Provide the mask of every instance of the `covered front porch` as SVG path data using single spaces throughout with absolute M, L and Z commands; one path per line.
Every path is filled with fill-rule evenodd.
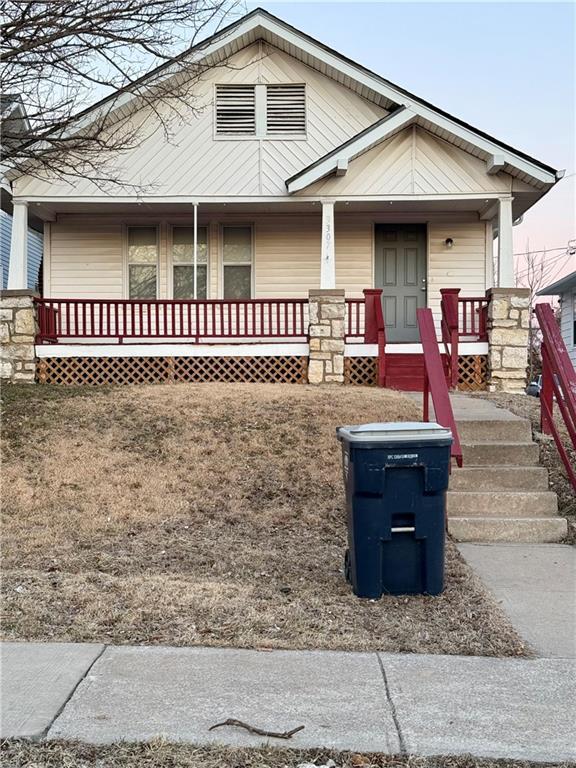
M 39 381 L 106 380 L 99 368 L 125 370 L 138 357 L 137 368 L 155 372 L 152 380 L 178 380 L 178 370 L 187 370 L 187 376 L 239 377 L 239 369 L 273 378 L 280 359 L 282 370 L 291 369 L 290 380 L 309 381 L 308 363 L 313 353 L 338 355 L 328 380 L 419 389 L 423 382 L 423 360 L 415 310 L 428 306 L 434 315 L 437 337 L 452 385 L 472 389 L 486 387 L 488 344 L 486 321 L 492 285 L 511 283 L 512 206 L 510 198 L 463 195 L 459 199 L 307 200 L 290 198 L 280 203 L 221 201 L 160 202 L 50 201 L 18 203 L 21 211 L 29 207 L 45 219 L 45 256 L 43 268 L 43 296 L 34 299 L 38 325 L 35 342 Z M 314 329 L 317 321 L 312 293 L 336 291 L 340 307 L 322 349 L 312 349 L 327 331 Z M 15 225 L 10 272 L 13 286 L 24 280 L 25 264 L 21 259 L 22 231 Z M 497 215 L 499 236 L 496 258 L 493 247 L 493 216 Z

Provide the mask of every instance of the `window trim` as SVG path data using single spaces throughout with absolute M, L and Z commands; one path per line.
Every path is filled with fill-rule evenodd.
M 183 223 L 169 223 L 167 235 L 167 266 L 168 270 L 167 285 L 168 294 L 174 301 L 174 266 L 193 266 L 193 262 L 174 262 L 173 257 L 173 230 L 180 227 L 193 228 L 193 224 Z M 206 300 L 210 300 L 210 277 L 211 273 L 210 264 L 210 227 L 208 222 L 204 224 L 198 224 L 198 231 L 203 227 L 206 231 L 206 240 L 207 256 L 206 267 L 207 271 L 206 290 Z
M 122 228 L 123 254 L 123 293 L 124 299 L 137 301 L 158 300 L 160 289 L 160 270 L 161 256 L 160 249 L 161 241 L 160 234 L 161 222 L 156 220 L 144 223 L 123 223 Z M 152 299 L 131 299 L 130 295 L 129 274 L 129 267 L 131 262 L 129 260 L 129 229 L 138 228 L 150 228 L 154 227 L 156 231 L 156 251 L 157 255 L 156 264 L 156 296 Z
M 237 222 L 220 222 L 219 227 L 219 295 L 224 301 L 224 272 L 227 265 L 224 260 L 224 229 L 228 227 L 241 228 L 249 228 L 251 232 L 251 262 L 230 262 L 229 266 L 245 266 L 249 265 L 251 267 L 250 296 L 248 300 L 252 300 L 255 295 L 255 227 L 254 222 L 239 221 Z
M 293 82 L 255 83 L 246 83 L 242 85 L 252 85 L 255 90 L 255 134 L 226 134 L 217 132 L 217 90 L 218 86 L 235 85 L 237 83 L 214 83 L 213 88 L 213 140 L 218 141 L 257 141 L 261 140 L 274 141 L 288 140 L 293 141 L 308 141 L 309 110 L 308 105 L 308 87 L 305 81 Z M 303 132 L 287 134 L 267 133 L 267 85 L 280 86 L 303 86 L 304 90 L 305 110 L 305 123 Z

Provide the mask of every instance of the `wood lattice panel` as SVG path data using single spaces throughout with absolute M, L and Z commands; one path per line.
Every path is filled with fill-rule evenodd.
M 458 390 L 463 391 L 482 391 L 487 389 L 488 371 L 487 356 L 483 355 L 459 356 L 459 375 Z M 378 364 L 376 357 L 350 357 L 345 359 L 344 372 L 345 384 L 368 386 L 377 386 Z
M 308 358 L 303 356 L 280 356 L 276 357 L 174 357 L 174 381 L 215 382 L 298 383 L 306 383 Z
M 344 384 L 368 386 L 377 386 L 378 366 L 377 358 L 373 357 L 346 357 L 344 363 Z
M 488 373 L 488 359 L 486 355 L 459 356 L 459 371 L 458 390 L 463 391 L 483 391 L 487 389 Z
M 77 385 L 135 384 L 177 382 L 217 382 L 307 383 L 307 357 L 300 356 L 258 357 L 161 357 L 87 357 L 43 358 L 37 361 L 36 379 L 39 383 Z

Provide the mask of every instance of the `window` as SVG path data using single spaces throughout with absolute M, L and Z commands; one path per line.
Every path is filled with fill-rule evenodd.
M 194 298 L 194 227 L 179 227 L 172 228 L 173 299 L 189 299 Z M 207 242 L 207 227 L 197 227 L 197 286 L 196 299 L 207 299 L 207 273 L 208 269 Z
M 128 227 L 128 267 L 129 299 L 155 299 L 157 294 L 157 274 L 158 248 L 157 227 Z
M 304 84 L 281 84 L 269 85 L 260 84 L 256 85 L 216 85 L 216 135 L 231 136 L 276 137 L 303 137 L 306 133 L 306 96 Z
M 248 226 L 224 226 L 223 231 L 223 299 L 247 299 L 251 298 L 252 272 L 252 228 Z

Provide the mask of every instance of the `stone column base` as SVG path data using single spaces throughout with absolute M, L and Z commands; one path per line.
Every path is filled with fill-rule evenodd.
M 7 290 L 0 293 L 0 337 L 1 347 L 0 370 L 0 378 L 5 381 L 34 383 L 36 363 L 35 358 L 35 340 L 38 330 L 36 318 L 36 311 L 33 301 L 36 294 L 27 290 Z
M 488 311 L 488 329 L 489 352 L 488 361 L 489 371 L 488 390 L 492 392 L 524 393 L 527 385 L 527 374 L 530 316 L 530 291 L 526 288 L 492 288 L 486 293 L 490 301 Z
M 309 291 L 309 323 L 310 351 L 308 373 L 308 381 L 312 384 L 344 384 L 344 373 L 345 299 L 344 291 L 335 289 L 318 289 Z

